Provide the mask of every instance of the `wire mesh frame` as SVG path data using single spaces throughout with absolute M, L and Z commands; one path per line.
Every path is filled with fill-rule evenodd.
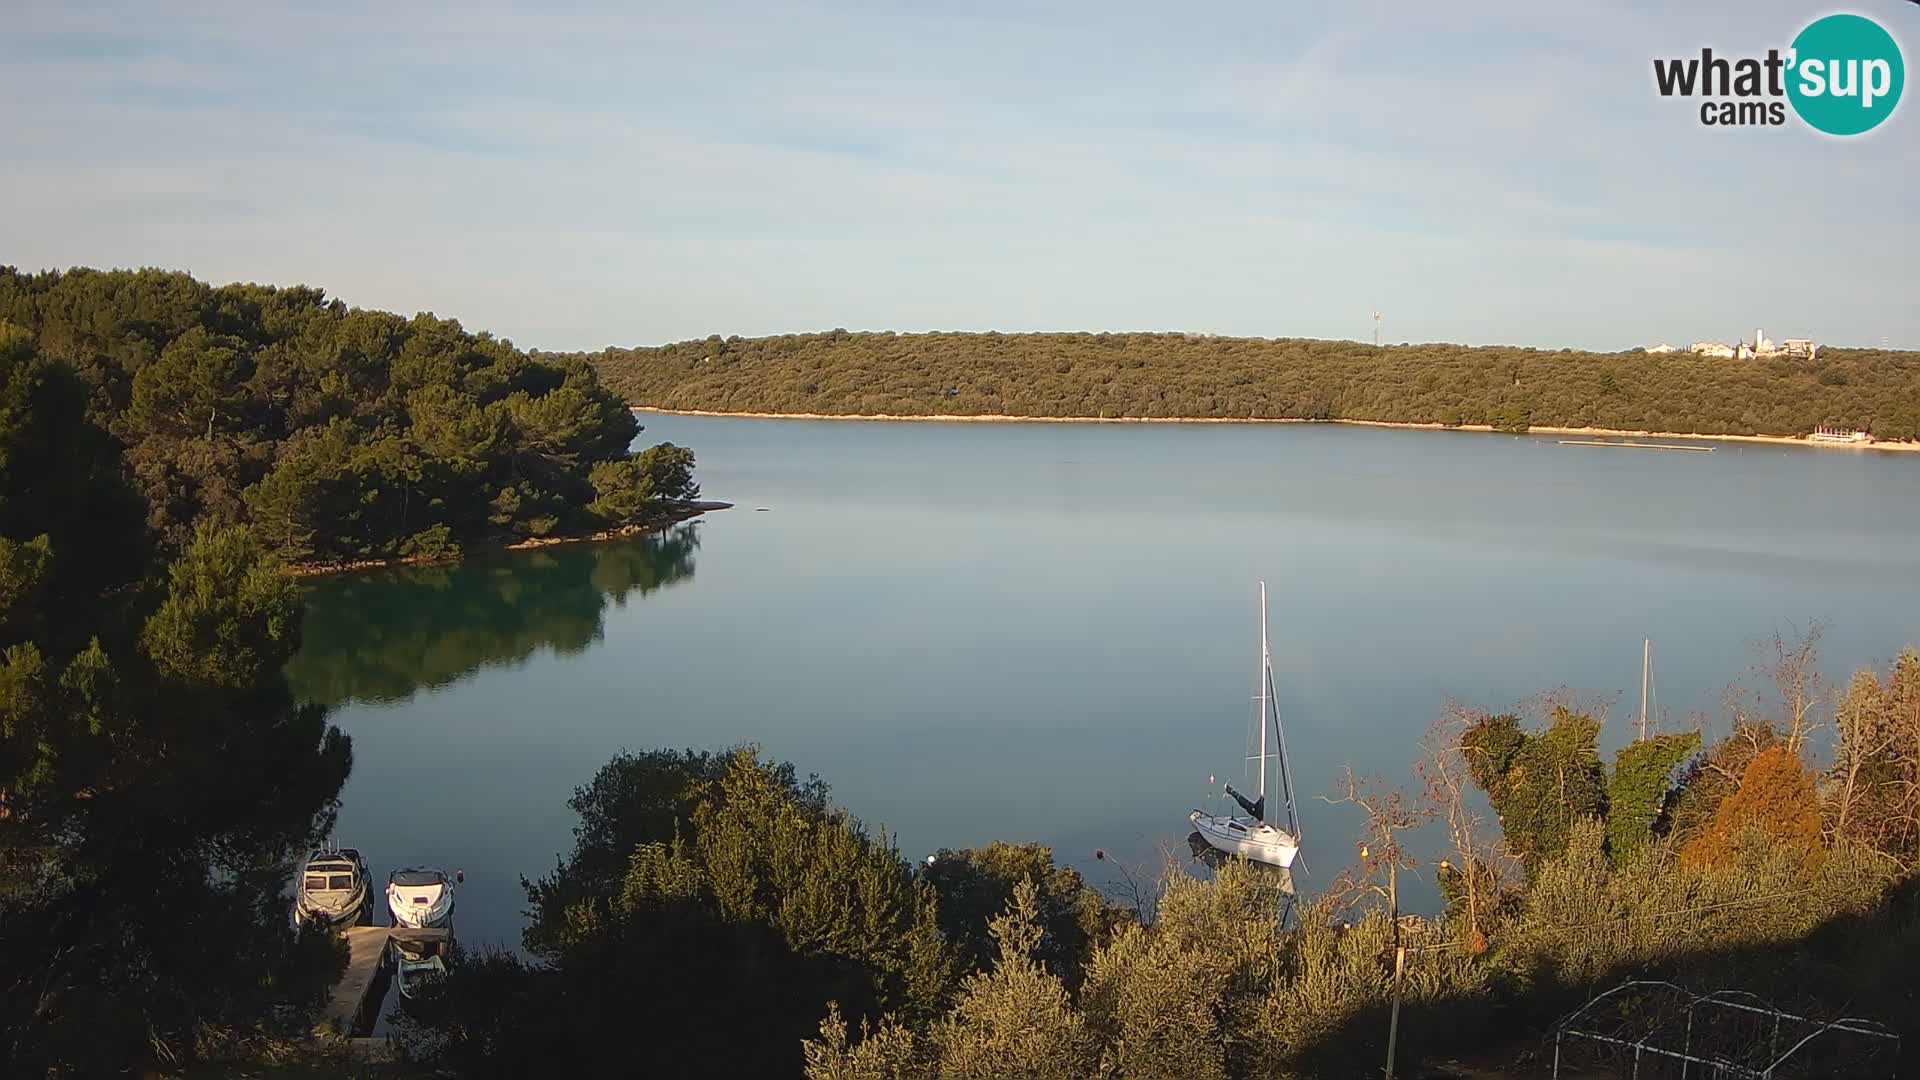
M 1740 990 L 1722 990 L 1699 996 L 1674 983 L 1656 980 L 1631 980 L 1602 993 L 1563 1018 L 1555 1027 L 1553 1076 L 1559 1080 L 1566 1040 L 1585 1040 L 1632 1053 L 1631 1076 L 1637 1079 L 1646 1056 L 1679 1063 L 1679 1077 L 1750 1080 L 1775 1080 L 1794 1058 L 1823 1036 L 1838 1032 L 1878 1042 L 1880 1049 L 1889 1050 L 1889 1061 L 1898 1061 L 1901 1037 L 1876 1021 L 1849 1017 L 1822 1023 L 1774 1007 L 1756 995 Z M 1595 1007 L 1634 991 L 1665 991 L 1684 1001 L 1684 1029 L 1679 1050 L 1653 1041 L 1666 1032 L 1666 1024 L 1648 1023 L 1640 1038 L 1625 1038 L 1620 1030 L 1610 1033 L 1597 1029 Z M 1751 1017 L 1770 1029 L 1766 1055 L 1751 1065 L 1719 1056 L 1702 1056 L 1708 1052 L 1695 1046 L 1697 1016 L 1702 1008 L 1729 1010 Z M 1782 1022 L 1809 1030 L 1782 1048 Z M 1885 1075 L 1895 1076 L 1891 1065 Z

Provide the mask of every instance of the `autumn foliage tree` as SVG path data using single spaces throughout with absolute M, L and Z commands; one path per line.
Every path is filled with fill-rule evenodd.
M 1683 842 L 1708 828 L 1719 805 L 1738 788 L 1749 764 L 1759 754 L 1773 747 L 1783 745 L 1781 737 L 1770 723 L 1735 719 L 1727 734 L 1702 750 L 1681 768 L 1678 788 L 1671 802 L 1668 831 Z
M 1811 775 L 1796 756 L 1784 744 L 1772 746 L 1754 755 L 1741 776 L 1738 788 L 1721 801 L 1707 827 L 1683 847 L 1683 857 L 1699 865 L 1731 861 L 1750 829 L 1766 835 L 1793 852 L 1810 856 L 1819 849 L 1821 837 L 1820 811 Z

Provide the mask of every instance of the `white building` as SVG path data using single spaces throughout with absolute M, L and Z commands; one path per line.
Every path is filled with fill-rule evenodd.
M 1673 353 L 1679 351 L 1673 346 L 1664 342 L 1657 345 L 1649 347 L 1644 347 L 1643 351 L 1650 354 L 1662 354 Z
M 1757 328 L 1750 340 L 1740 340 L 1731 344 L 1709 341 L 1695 341 L 1688 349 L 1694 354 L 1709 357 L 1745 360 L 1757 358 L 1790 357 L 1816 358 L 1819 346 L 1812 340 L 1804 338 L 1791 338 L 1777 344 Z M 1671 347 L 1664 345 L 1644 349 L 1649 353 L 1674 351 Z

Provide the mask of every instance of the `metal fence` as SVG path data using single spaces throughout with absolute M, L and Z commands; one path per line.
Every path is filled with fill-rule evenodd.
M 1900 1037 L 1878 1022 L 1851 1017 L 1824 1021 L 1792 1014 L 1742 990 L 1723 990 L 1698 995 L 1670 982 L 1635 979 L 1601 994 L 1560 1020 L 1554 1031 L 1554 1078 L 1563 1071 L 1602 1069 L 1639 1080 L 1781 1080 L 1818 1077 L 1841 1080 L 1893 1078 L 1901 1051 Z

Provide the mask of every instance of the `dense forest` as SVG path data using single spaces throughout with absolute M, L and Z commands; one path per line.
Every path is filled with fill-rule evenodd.
M 298 640 L 300 602 L 294 584 L 244 527 L 200 521 L 177 547 L 155 544 L 146 526 L 148 512 L 115 440 L 90 416 L 93 388 L 17 334 L 0 341 L 0 1073 L 17 1077 L 125 1075 L 192 1060 L 199 1048 L 287 1026 L 320 1002 L 345 963 L 344 948 L 328 935 L 292 932 L 283 895 L 290 858 L 326 830 L 351 762 L 351 746 L 319 707 L 298 702 L 282 671 Z
M 690 451 L 667 444 L 630 456 L 639 425 L 615 394 L 600 385 L 591 366 L 577 359 L 534 357 L 507 342 L 423 313 L 412 318 L 353 308 L 308 287 L 210 286 L 181 273 L 83 270 L 25 274 L 0 266 L 0 332 L 28 337 L 37 355 L 70 366 L 87 390 L 87 417 L 121 443 L 150 527 L 168 548 L 179 549 L 201 523 L 248 526 L 262 543 L 289 562 L 334 563 L 401 557 L 438 558 L 472 545 L 600 530 L 653 521 L 697 494 Z
M 671 409 L 848 415 L 1335 419 L 1489 426 L 1514 431 L 1537 425 L 1710 434 L 1802 435 L 1823 424 L 1862 429 L 1883 440 L 1920 440 L 1920 353 L 1824 348 L 1817 359 L 1721 360 L 1684 353 L 1600 353 L 1434 344 L 1377 347 L 1350 341 L 1235 338 L 1180 334 L 851 333 L 835 332 L 752 339 L 712 337 L 653 348 L 611 349 L 588 355 L 608 385 L 634 404 Z
M 831 803 L 825 786 L 753 751 L 621 754 L 575 794 L 575 850 L 527 888 L 526 954 L 468 953 L 437 992 L 399 1016 L 398 1043 L 412 1065 L 479 1077 L 533 1075 L 564 1045 L 572 1064 L 602 1074 L 795 1076 L 815 1080 L 1376 1077 L 1386 1056 L 1396 956 L 1406 958 L 1396 1050 L 1403 1071 L 1436 1056 L 1475 1053 L 1496 1069 L 1520 1069 L 1565 1012 L 1632 978 L 1672 979 L 1697 993 L 1737 988 L 1809 1019 L 1785 1030 L 1795 1040 L 1844 1015 L 1882 1023 L 1905 1039 L 1905 1060 L 1891 1041 L 1826 1030 L 1791 1075 L 1888 1075 L 1920 1047 L 1920 650 L 1835 690 L 1821 685 L 1810 639 L 1775 643 L 1757 692 L 1740 694 L 1722 736 L 1657 730 L 1603 756 L 1600 715 L 1560 693 L 1518 713 L 1451 707 L 1429 730 L 1410 790 L 1350 775 L 1315 783 L 1351 809 L 1366 838 L 1357 862 L 1296 903 L 1269 871 L 1233 860 L 1198 872 L 1176 861 L 1098 889 L 1039 845 L 998 843 L 909 864 L 886 839 Z M 1697 1013 L 1693 1046 L 1759 1072 L 1783 1051 L 1744 1013 Z M 1437 880 L 1445 910 L 1428 917 L 1393 919 L 1394 882 L 1409 874 Z M 1619 997 L 1607 1019 L 1626 1028 L 1665 1023 L 1674 998 Z M 1602 1043 L 1569 1048 L 1575 1067 L 1611 1065 Z M 1814 731 L 1830 735 L 1831 754 L 1815 762 Z

